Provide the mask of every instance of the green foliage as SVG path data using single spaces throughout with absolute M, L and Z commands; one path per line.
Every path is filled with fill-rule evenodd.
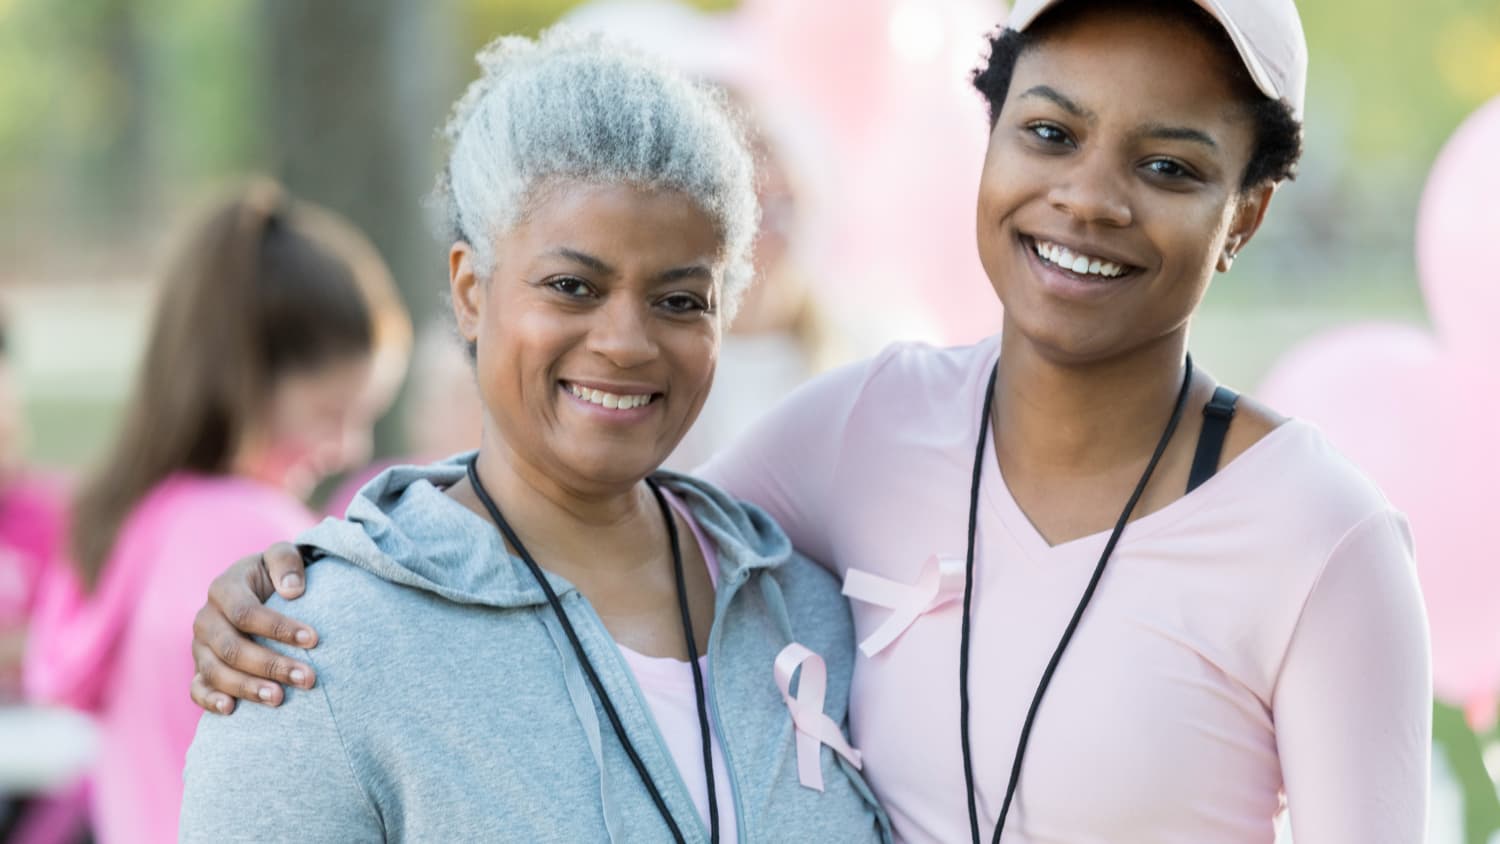
M 1434 707 L 1434 744 L 1443 749 L 1463 794 L 1464 804 L 1465 844 L 1487 844 L 1495 834 L 1500 833 L 1500 797 L 1497 797 L 1496 786 L 1487 769 L 1483 757 L 1483 745 L 1494 742 L 1495 736 L 1478 736 L 1468 725 L 1461 710 L 1438 701 Z
M 464 0 L 462 13 L 469 25 L 465 31 L 474 35 L 476 48 L 495 35 L 508 32 L 530 35 L 534 35 L 572 8 L 583 4 L 584 0 Z M 734 0 L 686 0 L 686 4 L 707 11 L 726 11 L 739 4 Z
M 1355 158 L 1366 168 L 1394 160 L 1424 166 L 1463 117 L 1493 96 L 1500 95 L 1500 3 L 1488 0 L 1367 0 L 1303 0 L 1299 4 L 1311 52 L 1310 90 L 1314 123 L 1331 118 L 1348 122 L 1341 130 Z

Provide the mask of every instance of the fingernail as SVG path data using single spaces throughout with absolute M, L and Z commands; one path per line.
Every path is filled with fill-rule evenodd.
M 216 701 L 215 706 L 216 710 L 222 714 L 228 714 L 230 707 L 230 702 L 226 699 L 220 699 Z
M 289 573 L 282 578 L 282 588 L 290 590 L 302 588 L 302 577 L 295 573 Z
M 295 634 L 295 640 L 300 644 L 309 644 L 312 640 L 312 635 L 310 631 L 303 629 L 298 629 Z
M 258 692 L 258 697 L 263 701 L 270 701 L 273 697 L 273 690 L 267 686 L 262 686 Z
M 304 682 L 306 675 L 304 671 L 300 669 L 293 669 L 289 675 L 292 682 L 299 685 Z

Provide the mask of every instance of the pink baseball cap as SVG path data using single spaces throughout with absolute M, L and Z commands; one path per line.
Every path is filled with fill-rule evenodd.
M 1293 0 L 1194 0 L 1197 4 L 1214 17 L 1226 31 L 1257 87 L 1269 98 L 1286 101 L 1299 121 L 1303 117 L 1308 58 L 1306 42 L 1299 15 Z M 1045 11 L 1063 0 L 1014 0 L 1006 26 L 1022 32 Z

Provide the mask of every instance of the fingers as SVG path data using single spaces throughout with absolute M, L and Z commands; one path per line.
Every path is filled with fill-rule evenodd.
M 194 656 L 198 671 L 206 676 L 208 685 L 233 694 L 235 689 L 214 682 L 212 673 L 227 668 L 265 680 L 270 680 L 303 688 L 311 688 L 315 678 L 310 666 L 256 643 L 243 633 L 248 627 L 271 631 L 256 634 L 283 641 L 292 639 L 294 645 L 299 637 L 290 629 L 295 625 L 291 620 L 258 605 L 254 605 L 255 610 L 281 621 L 240 618 L 240 625 L 234 619 L 225 617 L 211 604 L 200 609 L 194 621 Z M 265 699 L 256 693 L 256 699 Z
M 191 685 L 190 695 L 194 703 L 204 710 L 213 714 L 227 715 L 233 712 L 235 705 L 235 701 L 233 697 L 219 692 L 213 691 L 204 680 L 203 675 L 195 673 Z
M 197 670 L 191 689 L 193 700 L 201 707 L 220 714 L 226 714 L 234 708 L 233 697 L 277 706 L 282 702 L 284 695 L 280 686 L 236 670 L 216 659 L 210 651 L 195 644 L 194 651 Z M 230 698 L 226 709 L 225 698 Z
M 225 635 L 224 625 L 228 625 L 238 637 L 259 636 L 297 647 L 310 648 L 317 644 L 317 636 L 314 630 L 282 614 L 262 606 L 262 602 L 270 593 L 269 583 L 261 566 L 259 557 L 249 557 L 241 560 L 214 580 L 209 590 L 209 601 L 200 611 L 194 623 L 195 637 L 219 651 L 218 640 Z M 248 572 L 243 565 L 249 561 L 253 567 Z
M 297 548 L 289 543 L 281 542 L 273 545 L 260 556 L 262 567 L 268 580 L 282 597 L 289 600 L 300 596 L 304 592 L 305 576 L 305 565 L 301 555 Z

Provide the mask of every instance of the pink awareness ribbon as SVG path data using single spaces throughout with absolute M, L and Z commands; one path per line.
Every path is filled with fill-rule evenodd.
M 794 642 L 785 647 L 776 658 L 774 668 L 775 677 L 794 724 L 799 778 L 802 786 L 822 792 L 824 787 L 820 763 L 820 748 L 824 743 L 858 769 L 862 767 L 861 753 L 847 742 L 840 728 L 823 710 L 827 687 L 827 670 L 824 658 L 802 645 Z M 789 692 L 791 681 L 800 666 L 801 671 L 797 694 L 794 698 Z
M 922 615 L 942 607 L 962 596 L 965 582 L 965 560 L 946 556 L 931 555 L 924 561 L 915 584 L 905 584 L 853 568 L 847 570 L 842 591 L 847 597 L 893 610 L 884 622 L 859 644 L 860 650 L 867 657 L 872 657 L 889 647 Z

